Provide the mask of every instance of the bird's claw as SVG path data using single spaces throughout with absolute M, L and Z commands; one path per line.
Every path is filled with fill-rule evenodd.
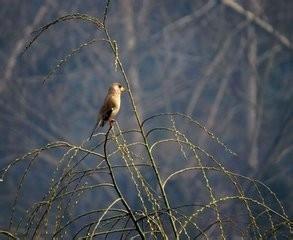
M 111 119 L 109 122 L 111 127 L 113 127 L 113 123 L 117 122 L 116 121 L 115 119 Z

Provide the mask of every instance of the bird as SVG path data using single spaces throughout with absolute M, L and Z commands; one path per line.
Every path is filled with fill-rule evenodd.
M 114 118 L 118 113 L 120 109 L 121 101 L 121 94 L 127 90 L 121 85 L 123 84 L 117 83 L 113 83 L 109 88 L 103 104 L 99 111 L 97 120 L 95 125 L 91 133 L 89 140 L 91 139 L 94 133 L 98 127 L 103 127 L 108 120 L 111 128 L 114 121 L 115 122 Z

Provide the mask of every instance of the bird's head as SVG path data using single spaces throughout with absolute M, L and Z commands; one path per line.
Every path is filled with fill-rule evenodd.
M 123 87 L 122 84 L 118 83 L 113 83 L 110 87 L 109 89 L 109 93 L 116 94 L 120 94 L 126 91 L 126 88 Z

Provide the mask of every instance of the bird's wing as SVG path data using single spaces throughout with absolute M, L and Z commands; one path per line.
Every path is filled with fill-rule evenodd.
M 97 128 L 101 126 L 102 127 L 104 126 L 105 122 L 109 120 L 115 108 L 117 108 L 116 103 L 116 102 L 112 100 L 115 99 L 111 94 L 108 94 L 105 99 L 104 103 L 100 110 L 99 114 L 98 119 L 94 128 L 92 131 L 92 132 L 89 139 L 91 139 L 92 135 L 93 135 Z
M 96 131 L 98 127 L 103 127 L 106 121 L 108 121 L 113 111 L 113 108 L 107 109 L 103 109 L 104 106 L 103 106 L 100 112 L 99 116 L 93 129 L 90 136 L 89 140 L 91 140 L 91 139 L 93 135 Z M 102 111 L 103 110 L 105 111 Z
M 102 119 L 104 121 L 108 121 L 111 116 L 112 112 L 113 112 L 113 108 L 110 108 L 108 109 L 103 112 Z
M 107 96 L 103 105 L 100 111 L 100 113 L 99 113 L 103 121 L 108 121 L 111 116 L 112 113 L 115 107 L 115 102 L 114 104 L 113 97 L 111 95 L 107 95 Z

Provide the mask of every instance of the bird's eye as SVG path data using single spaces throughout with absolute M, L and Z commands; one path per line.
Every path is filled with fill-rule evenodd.
M 121 88 L 122 88 L 122 85 L 119 84 L 118 87 Z

